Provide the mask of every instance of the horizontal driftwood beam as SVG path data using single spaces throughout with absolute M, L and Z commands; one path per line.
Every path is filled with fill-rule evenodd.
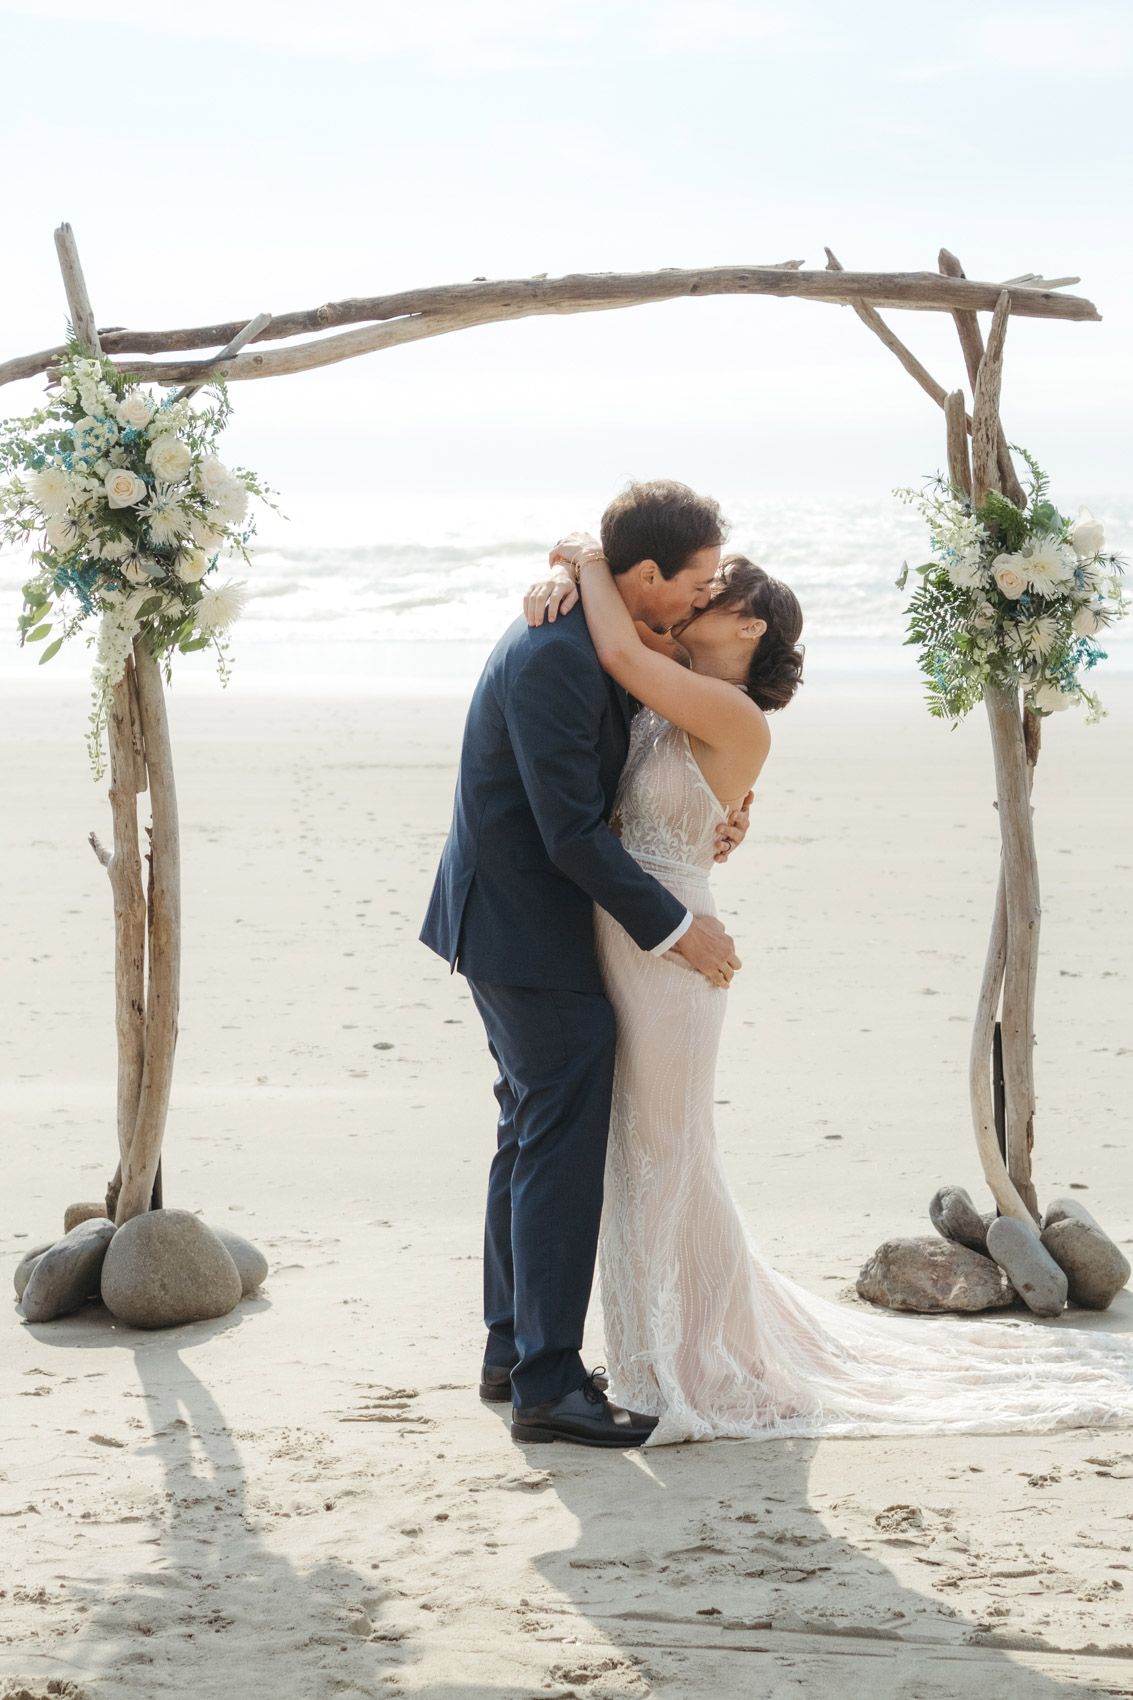
M 392 340 L 405 341 L 473 325 L 526 316 L 603 310 L 695 296 L 755 294 L 885 308 L 936 311 L 993 311 L 1004 286 L 927 272 L 903 273 L 805 271 L 792 261 L 773 266 L 731 267 L 624 274 L 578 274 L 556 279 L 484 280 L 331 303 L 311 309 L 276 315 L 257 340 L 268 341 L 350 325 L 371 325 L 374 321 L 444 319 L 445 324 Z M 106 330 L 101 339 L 107 355 L 162 352 L 222 346 L 239 333 L 248 315 L 221 324 L 164 331 Z M 1015 316 L 1075 320 L 1099 320 L 1097 308 L 1086 299 L 1024 285 L 1010 288 L 1011 311 Z M 0 364 L 0 384 L 37 375 L 59 359 L 64 349 L 54 347 Z M 257 367 L 247 354 L 229 365 L 229 377 L 265 376 L 276 370 L 302 370 L 324 362 L 316 358 L 297 365 Z M 179 362 L 167 381 L 194 381 L 203 367 Z M 365 343 L 350 352 L 363 353 L 390 343 Z M 349 352 L 332 354 L 331 360 L 351 357 Z

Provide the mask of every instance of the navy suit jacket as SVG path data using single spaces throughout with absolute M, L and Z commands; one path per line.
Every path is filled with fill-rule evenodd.
M 452 824 L 441 858 L 421 939 L 470 979 L 523 987 L 602 992 L 594 946 L 592 903 L 609 911 L 643 950 L 652 949 L 678 927 L 686 907 L 634 861 L 607 826 L 629 742 L 630 707 L 626 693 L 600 668 L 582 611 L 532 629 L 520 618 L 505 632 L 485 666 L 467 715 Z

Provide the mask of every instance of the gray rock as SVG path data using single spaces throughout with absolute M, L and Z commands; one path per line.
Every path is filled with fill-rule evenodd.
M 225 1246 L 236 1265 L 242 1281 L 243 1295 L 247 1296 L 259 1288 L 268 1275 L 268 1260 L 256 1246 L 239 1234 L 227 1228 L 217 1228 L 213 1231 Z
M 98 1295 L 101 1269 L 109 1245 L 115 1234 L 115 1225 L 104 1219 L 83 1221 L 42 1253 L 31 1272 L 22 1297 L 23 1312 L 29 1322 L 45 1322 L 79 1309 L 89 1298 Z
M 107 1215 L 105 1201 L 77 1202 L 66 1207 L 64 1218 L 64 1231 L 68 1232 L 83 1221 L 91 1219 L 105 1219 Z
M 1042 1244 L 1067 1276 L 1069 1300 L 1077 1306 L 1105 1310 L 1130 1278 L 1131 1266 L 1123 1252 L 1084 1208 L 1071 1200 L 1060 1200 L 1049 1209 L 1044 1220 Z
M 946 1186 L 939 1189 L 929 1204 L 929 1214 L 933 1225 L 942 1236 L 985 1255 L 987 1225 L 965 1189 L 957 1186 Z
M 902 1311 L 931 1312 L 976 1312 L 1010 1305 L 1015 1299 L 992 1260 L 949 1239 L 922 1236 L 890 1239 L 883 1243 L 865 1264 L 857 1280 L 858 1295 L 875 1304 Z
M 1068 1287 L 1067 1278 L 1040 1240 L 1037 1229 L 1033 1231 L 1018 1219 L 1002 1216 L 992 1223 L 988 1230 L 988 1250 L 1024 1303 L 1035 1313 L 1044 1316 L 1058 1316 L 1066 1303 Z
M 102 1296 L 105 1304 L 119 1320 L 138 1328 L 161 1328 L 220 1317 L 229 1313 L 242 1298 L 241 1276 L 231 1255 L 214 1231 L 190 1211 L 156 1210 L 136 1216 L 118 1228 L 102 1269 Z
M 18 1264 L 14 1273 L 14 1283 L 17 1299 L 21 1299 L 28 1283 L 33 1269 L 40 1257 L 57 1242 L 53 1240 L 38 1245 L 26 1251 Z
M 1096 1220 L 1087 1208 L 1076 1199 L 1065 1197 L 1051 1201 L 1042 1219 L 1043 1230 L 1067 1219 L 1073 1219 L 1097 1226 Z

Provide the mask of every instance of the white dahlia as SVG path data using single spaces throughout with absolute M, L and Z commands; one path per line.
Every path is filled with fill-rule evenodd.
M 145 518 L 150 541 L 157 546 L 167 546 L 175 542 L 185 532 L 187 525 L 187 516 L 184 509 L 177 503 L 174 492 L 168 485 L 158 484 L 148 502 L 139 511 Z
M 196 625 L 203 635 L 213 635 L 229 627 L 242 613 L 247 601 L 247 591 L 241 583 L 235 581 L 204 589 L 196 610 Z
M 48 465 L 38 472 L 34 473 L 29 481 L 32 498 L 45 517 L 54 518 L 65 512 L 72 498 L 72 478 L 62 466 Z
M 1020 566 L 1030 588 L 1041 596 L 1056 594 L 1073 583 L 1076 561 L 1073 551 L 1053 537 L 1033 538 L 1021 551 Z
M 133 552 L 133 546 L 128 539 L 121 537 L 112 537 L 102 543 L 99 550 L 99 556 L 103 561 L 119 562 L 129 557 Z
M 1039 618 L 1028 622 L 1028 647 L 1032 655 L 1049 655 L 1062 634 L 1058 628 L 1058 622 L 1049 614 L 1039 614 Z

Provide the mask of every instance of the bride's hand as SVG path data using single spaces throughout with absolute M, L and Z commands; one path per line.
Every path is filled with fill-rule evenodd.
M 579 601 L 579 591 L 573 577 L 565 567 L 557 567 L 546 579 L 532 584 L 525 594 L 523 604 L 525 617 L 530 626 L 540 626 L 545 619 L 553 624 L 558 615 L 568 613 Z
M 600 550 L 599 541 L 583 531 L 575 531 L 560 539 L 549 552 L 549 564 L 553 570 L 549 578 L 532 584 L 524 595 L 524 613 L 529 625 L 538 626 L 546 620 L 553 624 L 559 614 L 567 614 L 579 601 L 579 593 L 573 570 L 580 557 L 586 552 Z
M 549 554 L 549 564 L 553 567 L 560 564 L 570 567 L 576 564 L 581 555 L 587 552 L 600 552 L 601 546 L 598 540 L 583 531 L 575 531 L 560 539 L 552 548 Z

